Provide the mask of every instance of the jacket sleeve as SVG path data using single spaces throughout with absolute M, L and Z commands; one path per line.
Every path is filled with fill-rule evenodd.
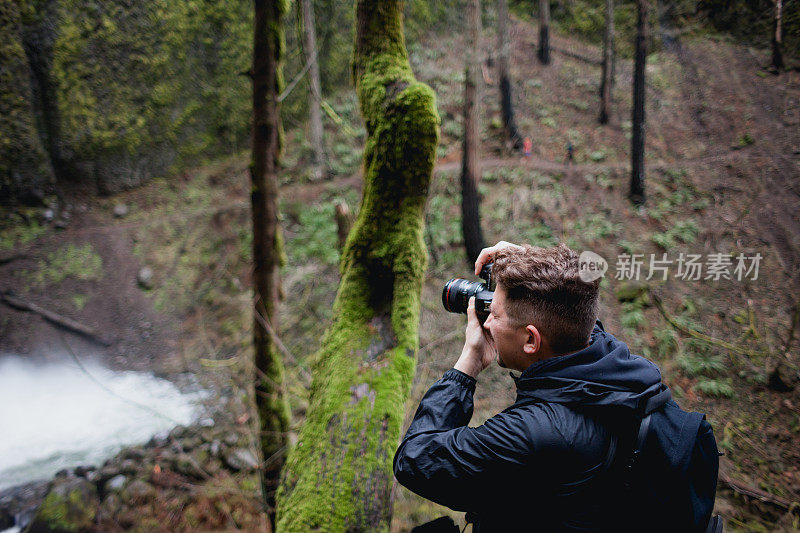
M 520 475 L 520 468 L 529 464 L 532 448 L 529 432 L 518 411 L 509 410 L 494 416 L 478 427 L 467 427 L 473 412 L 473 395 L 476 379 L 451 368 L 429 389 L 419 405 L 415 416 L 395 455 L 393 465 L 395 476 L 399 483 L 421 496 L 456 510 L 477 510 L 492 504 L 492 500 L 507 492 L 509 480 Z

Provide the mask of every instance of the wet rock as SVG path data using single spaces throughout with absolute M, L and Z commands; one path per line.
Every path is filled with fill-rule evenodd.
M 120 470 L 117 464 L 111 462 L 107 462 L 101 469 L 97 474 L 97 478 L 95 481 L 99 484 L 105 484 L 111 479 L 119 475 L 120 474 Z
M 145 458 L 146 453 L 143 448 L 139 447 L 131 447 L 133 448 L 128 448 L 121 452 L 120 457 L 123 459 L 127 459 L 136 461 L 140 461 Z
M 129 475 L 136 474 L 139 470 L 140 466 L 140 462 L 136 460 L 130 459 L 126 459 L 121 462 L 119 469 L 122 474 L 131 474 Z
M 54 218 L 55 217 L 55 213 L 53 209 L 49 208 L 44 211 L 43 215 L 43 219 L 47 222 L 51 222 Z
M 126 204 L 119 203 L 115 205 L 113 209 L 113 213 L 114 217 L 119 218 L 123 218 L 128 215 L 129 210 Z
M 210 454 L 214 457 L 219 458 L 222 450 L 222 443 L 218 440 L 213 440 L 209 446 L 209 450 Z
M 108 481 L 105 485 L 105 490 L 111 492 L 117 492 L 121 490 L 124 486 L 127 480 L 127 477 L 121 474 L 119 474 Z
M 258 466 L 258 462 L 255 456 L 249 449 L 243 448 L 236 448 L 225 454 L 223 459 L 226 466 L 233 471 L 248 471 L 256 469 Z
M 178 425 L 169 432 L 169 438 L 174 439 L 180 439 L 188 434 L 188 428 L 182 425 Z
M 93 525 L 98 509 L 97 491 L 94 485 L 83 478 L 69 478 L 56 480 L 37 511 L 27 531 L 31 533 L 48 533 L 75 532 L 87 529 Z
M 149 267 L 145 266 L 140 269 L 137 275 L 137 282 L 141 288 L 148 289 L 148 290 L 153 288 L 153 270 Z
M 162 432 L 156 434 L 147 442 L 146 447 L 151 448 L 158 448 L 166 446 L 168 444 L 169 434 L 166 432 Z
M 88 477 L 90 473 L 96 470 L 94 466 L 88 465 L 90 466 L 79 466 L 74 469 L 74 475 L 80 477 Z
M 206 417 L 200 420 L 199 419 L 198 425 L 204 428 L 210 428 L 215 426 L 215 422 L 213 418 L 209 417 Z
M 13 527 L 15 524 L 15 520 L 13 516 L 8 509 L 4 508 L 5 507 L 0 507 L 0 530 L 4 530 Z
M 126 502 L 136 504 L 138 504 L 149 501 L 155 497 L 156 492 L 153 486 L 146 482 L 140 479 L 136 479 L 129 484 L 121 494 L 121 499 Z
M 188 454 L 180 454 L 176 459 L 174 463 L 174 471 L 190 478 L 201 479 L 205 477 L 203 472 L 199 467 L 198 463 Z
M 200 436 L 203 442 L 208 443 L 212 443 L 215 438 L 215 433 L 212 428 L 202 428 L 199 433 Z
M 231 446 L 235 446 L 238 444 L 239 440 L 239 434 L 237 433 L 228 433 L 223 437 L 223 441 L 226 445 Z

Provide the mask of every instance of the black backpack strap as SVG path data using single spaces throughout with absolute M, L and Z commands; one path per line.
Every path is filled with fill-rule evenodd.
M 646 399 L 640 406 L 641 417 L 643 417 L 659 409 L 672 399 L 671 390 L 667 387 L 662 385 L 663 389 L 658 393 Z
M 626 490 L 631 490 L 637 464 L 644 449 L 651 421 L 651 414 L 662 407 L 673 398 L 668 387 L 663 386 L 662 390 L 643 401 L 640 405 L 639 411 L 641 416 L 633 448 L 624 465 L 622 473 L 622 482 Z

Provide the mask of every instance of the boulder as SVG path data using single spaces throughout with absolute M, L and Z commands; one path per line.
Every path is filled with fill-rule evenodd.
M 235 448 L 226 453 L 223 459 L 227 467 L 234 471 L 249 471 L 254 470 L 259 467 L 259 463 L 255 456 L 249 449 L 243 448 Z
M 128 215 L 129 210 L 127 204 L 118 203 L 113 208 L 113 216 L 117 218 L 123 218 Z
M 144 266 L 138 271 L 137 278 L 137 282 L 141 288 L 149 290 L 153 288 L 153 271 L 150 267 Z
M 124 486 L 127 480 L 126 476 L 119 474 L 108 481 L 105 485 L 105 490 L 108 492 L 117 492 L 121 490 Z
M 95 486 L 84 478 L 60 478 L 55 481 L 34 516 L 28 530 L 29 533 L 66 533 L 77 532 L 91 528 L 94 522 L 99 505 Z
M 130 504 L 140 504 L 149 501 L 155 497 L 156 493 L 155 488 L 148 483 L 140 479 L 135 479 L 121 492 L 121 500 Z

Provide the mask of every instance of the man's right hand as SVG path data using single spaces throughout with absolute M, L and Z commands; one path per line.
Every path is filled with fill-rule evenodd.
M 521 246 L 505 241 L 500 241 L 492 247 L 485 248 L 481 251 L 475 262 L 475 276 L 479 275 L 482 267 L 487 263 L 493 262 L 496 252 L 508 248 L 522 248 Z

